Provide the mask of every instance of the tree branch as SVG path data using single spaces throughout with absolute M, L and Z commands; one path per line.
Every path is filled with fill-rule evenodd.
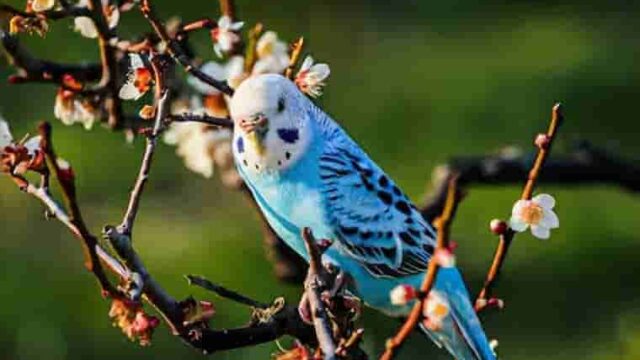
M 449 251 L 449 239 L 450 225 L 455 213 L 461 197 L 456 178 L 452 178 L 449 182 L 444 210 L 441 215 L 434 223 L 437 230 L 437 243 L 433 254 L 429 261 L 427 271 L 420 288 L 420 297 L 415 303 L 406 321 L 393 338 L 389 339 L 387 342 L 385 351 L 380 358 L 382 360 L 391 360 L 396 356 L 401 346 L 417 326 L 422 317 L 422 310 L 430 292 L 434 285 L 440 265 L 438 259 L 437 252 Z
M 538 153 L 529 174 L 520 198 L 523 200 L 530 200 L 532 195 L 541 171 L 549 155 L 558 130 L 564 119 L 561 106 L 560 104 L 556 104 L 552 110 L 551 120 L 546 134 L 540 134 L 536 139 L 536 144 L 538 147 Z M 475 304 L 476 311 L 481 311 L 489 302 L 493 288 L 503 266 L 509 249 L 516 232 L 509 228 L 500 235 L 499 241 L 492 264 L 488 272 L 484 285 L 477 298 Z

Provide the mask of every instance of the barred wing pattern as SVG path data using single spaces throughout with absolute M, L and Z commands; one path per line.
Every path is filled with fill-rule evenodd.
M 320 158 L 319 169 L 328 215 L 336 231 L 337 239 L 346 251 L 361 263 L 373 276 L 395 278 L 424 272 L 435 245 L 433 229 L 423 218 L 415 207 L 387 175 L 373 163 L 341 129 L 337 128 Z

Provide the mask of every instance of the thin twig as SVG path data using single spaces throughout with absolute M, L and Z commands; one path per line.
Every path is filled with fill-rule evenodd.
M 233 121 L 229 118 L 224 118 L 214 117 L 206 115 L 200 115 L 192 114 L 184 113 L 186 114 L 174 115 L 169 115 L 168 118 L 171 122 L 197 122 L 224 128 L 233 128 Z
M 169 111 L 170 106 L 169 102 L 170 98 L 170 91 L 164 87 L 163 69 L 158 68 L 162 65 L 157 64 L 155 59 L 152 63 L 155 75 L 156 85 L 156 116 L 152 132 L 146 138 L 146 146 L 138 176 L 131 194 L 129 203 L 122 222 L 118 228 L 119 232 L 130 237 L 138 210 L 143 190 L 149 176 L 159 133 L 163 127 L 164 121 Z
M 200 276 L 192 275 L 187 275 L 186 277 L 190 285 L 195 285 L 204 289 L 214 292 L 220 296 L 251 307 L 264 309 L 270 306 L 268 304 L 262 303 L 247 297 L 235 291 L 226 288 L 220 285 L 216 284 L 205 278 Z
M 552 110 L 552 114 L 548 129 L 546 134 L 547 140 L 543 147 L 538 145 L 539 150 L 533 165 L 530 171 L 520 198 L 523 200 L 530 200 L 541 171 L 549 155 L 558 130 L 564 119 L 561 104 L 556 104 Z M 486 305 L 489 299 L 492 295 L 492 290 L 503 266 L 509 249 L 516 232 L 509 228 L 500 236 L 494 256 L 494 258 L 489 270 L 483 287 L 479 293 L 475 303 L 476 311 L 481 311 Z
M 114 294 L 117 292 L 108 279 L 99 261 L 99 257 L 96 251 L 98 246 L 97 238 L 90 233 L 82 217 L 81 211 L 77 201 L 75 183 L 74 177 L 64 173 L 65 170 L 61 169 L 53 146 L 52 135 L 52 129 L 49 123 L 43 122 L 38 126 L 38 130 L 41 136 L 41 147 L 45 154 L 50 168 L 52 168 L 54 173 L 61 188 L 66 205 L 69 211 L 69 215 L 63 210 L 57 206 L 46 190 L 33 194 L 46 204 L 49 209 L 54 213 L 59 220 L 67 226 L 78 239 L 82 242 L 85 260 L 85 266 L 89 271 L 93 273 L 102 289 L 109 294 Z
M 456 178 L 452 178 L 449 183 L 446 202 L 442 215 L 434 222 L 437 229 L 437 243 L 436 248 L 429 262 L 426 274 L 421 285 L 420 290 L 421 297 L 414 305 L 408 317 L 395 336 L 387 341 L 386 347 L 385 351 L 380 358 L 382 360 L 390 360 L 394 358 L 402 345 L 417 326 L 422 317 L 422 310 L 429 293 L 434 285 L 440 265 L 439 265 L 435 255 L 439 251 L 446 251 L 449 247 L 449 238 L 450 224 L 459 202 L 458 188 Z
M 300 56 L 304 47 L 304 39 L 305 38 L 301 37 L 291 45 L 291 51 L 290 60 L 288 65 L 285 71 L 285 77 L 290 78 L 288 79 L 293 79 L 294 71 Z
M 333 339 L 332 330 L 329 318 L 321 297 L 322 291 L 326 289 L 327 284 L 323 278 L 325 274 L 321 262 L 321 253 L 317 246 L 316 241 L 310 229 L 304 228 L 302 234 L 309 259 L 309 269 L 307 277 L 305 281 L 305 293 L 308 299 L 316 335 L 325 360 L 331 360 L 336 359 L 336 345 Z
M 211 86 L 228 95 L 233 95 L 234 90 L 224 81 L 217 80 L 204 73 L 195 66 L 179 44 L 169 36 L 165 27 L 155 14 L 150 0 L 142 0 L 140 4 L 140 9 L 145 18 L 148 20 L 155 32 L 162 41 L 167 44 L 167 51 L 187 72 L 203 82 Z

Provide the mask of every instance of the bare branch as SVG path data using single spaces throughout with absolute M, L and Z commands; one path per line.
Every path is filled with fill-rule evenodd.
M 541 171 L 549 155 L 558 130 L 564 119 L 561 106 L 560 104 L 556 104 L 552 110 L 552 114 L 548 130 L 545 134 L 538 135 L 536 139 L 536 144 L 538 147 L 538 153 L 534 163 L 529 173 L 528 178 L 521 195 L 521 200 L 527 200 L 531 199 L 535 187 Z M 484 285 L 477 298 L 475 304 L 476 311 L 481 311 L 486 305 L 491 296 L 492 290 L 499 275 L 507 255 L 508 251 L 516 232 L 509 227 L 505 232 L 501 234 L 494 258 L 487 275 Z
M 150 0 L 142 0 L 140 6 L 141 12 L 150 23 L 155 32 L 161 40 L 167 44 L 167 51 L 179 64 L 183 66 L 186 71 L 203 82 L 211 86 L 228 95 L 233 95 L 234 90 L 225 82 L 213 78 L 199 70 L 176 41 L 169 36 L 165 27 L 155 14 Z
M 318 248 L 316 241 L 310 229 L 304 228 L 302 234 L 309 259 L 309 269 L 305 283 L 305 293 L 309 301 L 314 326 L 317 338 L 325 360 L 332 360 L 336 359 L 336 350 L 337 348 L 333 339 L 332 329 L 327 312 L 321 298 L 322 291 L 326 289 L 327 284 L 325 279 L 326 275 L 322 266 L 321 259 L 321 252 Z

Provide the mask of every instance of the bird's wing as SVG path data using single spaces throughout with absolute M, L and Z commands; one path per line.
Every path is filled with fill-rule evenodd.
M 348 253 L 363 264 L 369 272 L 378 277 L 400 277 L 423 272 L 433 251 L 435 243 L 433 229 L 422 217 L 420 213 L 387 175 L 369 159 L 367 155 L 349 139 L 326 146 L 319 160 L 319 169 L 328 217 L 335 229 L 337 240 Z

